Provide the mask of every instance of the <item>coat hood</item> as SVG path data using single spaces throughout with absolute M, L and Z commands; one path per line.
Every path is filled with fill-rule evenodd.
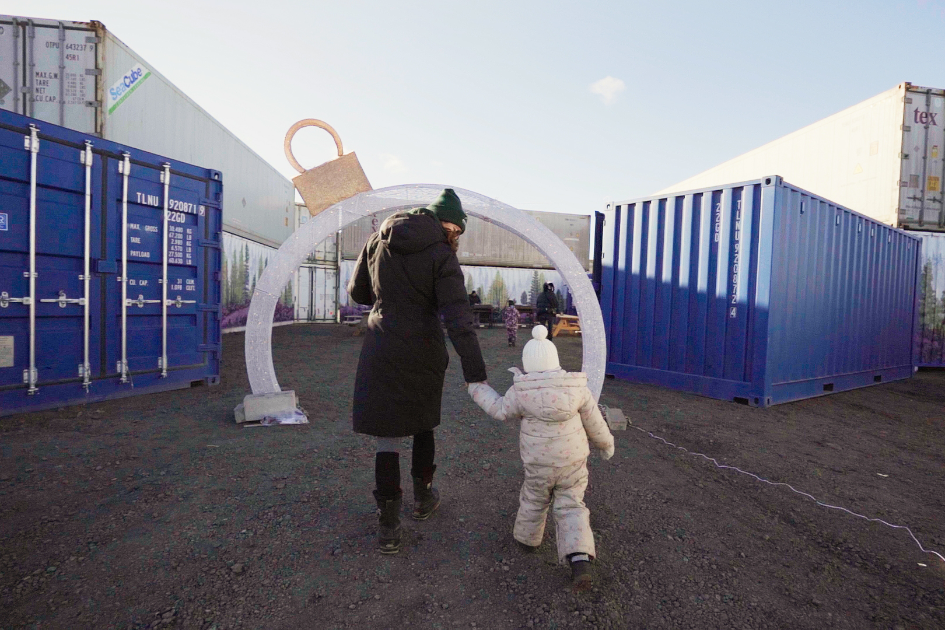
M 437 219 L 427 214 L 407 212 L 400 212 L 389 217 L 380 226 L 379 234 L 382 241 L 386 242 L 391 250 L 402 255 L 414 254 L 440 242 L 447 243 L 446 233 Z
M 579 372 L 569 373 L 562 369 L 523 374 L 516 368 L 512 368 L 514 373 L 513 384 L 519 403 L 526 416 L 547 422 L 565 422 L 579 414 L 579 410 L 584 400 L 587 383 L 587 375 Z

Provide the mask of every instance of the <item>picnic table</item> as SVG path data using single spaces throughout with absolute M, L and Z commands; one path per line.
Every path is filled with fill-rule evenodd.
M 472 309 L 475 321 L 479 326 L 486 324 L 491 329 L 493 325 L 492 316 L 494 308 L 492 305 L 486 304 L 479 304 L 472 306 Z
M 557 315 L 557 322 L 554 324 L 552 332 L 552 337 L 557 337 L 562 332 L 571 332 L 577 334 L 581 332 L 579 317 L 575 315 Z
M 516 304 L 515 307 L 519 312 L 521 317 L 520 320 L 520 327 L 527 327 L 535 323 L 535 319 L 536 307 L 529 305 L 522 305 Z

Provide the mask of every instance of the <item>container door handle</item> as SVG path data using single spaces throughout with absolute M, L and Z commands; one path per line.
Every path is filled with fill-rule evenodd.
M 195 300 L 184 300 L 178 295 L 175 300 L 166 300 L 165 302 L 166 306 L 174 306 L 180 309 L 183 304 L 194 304 L 198 302 Z
M 159 304 L 163 301 L 159 299 L 148 300 L 144 299 L 143 295 L 139 294 L 138 298 L 136 300 L 128 299 L 125 300 L 125 306 L 136 306 L 140 308 L 143 308 L 145 304 Z
M 12 303 L 21 303 L 24 305 L 30 305 L 31 301 L 31 298 L 27 296 L 28 297 L 16 298 L 10 297 L 8 293 L 5 291 L 0 294 L 0 308 L 6 308 Z
M 68 299 L 65 290 L 60 290 L 58 294 L 58 298 L 46 299 L 40 299 L 39 302 L 46 303 L 58 303 L 59 308 L 64 308 L 69 304 L 76 304 L 84 306 L 86 305 L 86 298 Z

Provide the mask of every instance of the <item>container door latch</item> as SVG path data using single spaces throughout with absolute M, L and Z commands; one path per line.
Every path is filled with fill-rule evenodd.
M 40 299 L 39 301 L 43 303 L 57 303 L 60 308 L 64 308 L 69 304 L 76 304 L 84 306 L 86 302 L 85 298 L 68 299 L 65 291 L 60 290 L 58 294 L 58 298 L 48 299 Z
M 6 308 L 12 303 L 21 303 L 24 305 L 29 305 L 31 302 L 31 298 L 27 296 L 28 297 L 16 298 L 10 297 L 8 293 L 5 291 L 0 294 L 0 308 Z

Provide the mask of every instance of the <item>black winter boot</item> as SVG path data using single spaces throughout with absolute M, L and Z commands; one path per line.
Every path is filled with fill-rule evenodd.
M 592 586 L 594 581 L 590 555 L 582 553 L 571 554 L 568 558 L 571 569 L 571 580 L 572 590 L 577 592 L 586 590 Z
M 376 489 L 373 493 L 378 505 L 379 522 L 377 540 L 378 550 L 385 554 L 396 554 L 400 551 L 402 529 L 400 522 L 400 515 L 403 492 L 399 491 L 393 497 L 382 497 Z
M 418 476 L 415 473 L 413 477 L 414 501 L 414 510 L 411 517 L 415 520 L 425 520 L 429 518 L 438 507 L 440 503 L 440 496 L 438 491 L 432 487 L 433 474 L 436 469 L 435 464 L 429 471 Z

